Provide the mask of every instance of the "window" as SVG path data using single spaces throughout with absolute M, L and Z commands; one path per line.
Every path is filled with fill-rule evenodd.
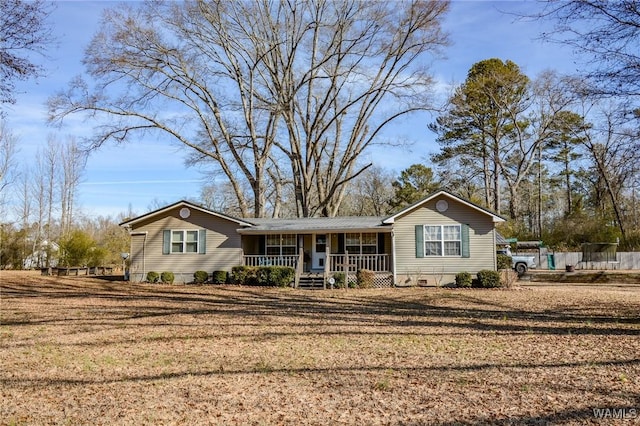
M 349 254 L 377 254 L 377 233 L 347 233 L 345 241 L 345 247 Z
M 425 256 L 442 256 L 442 247 L 441 226 L 428 226 L 424 225 L 424 238 L 425 250 L 424 252 Z
M 424 256 L 462 256 L 462 240 L 461 225 L 424 225 Z
M 206 252 L 205 246 L 206 244 L 206 230 L 164 230 L 163 235 L 163 254 L 197 253 L 201 253 L 202 254 Z
M 295 234 L 274 234 L 266 236 L 266 254 L 271 256 L 290 255 L 295 255 L 297 251 L 296 248 L 296 241 L 297 239 Z
M 326 249 L 326 235 L 324 234 L 317 234 L 315 237 L 315 252 L 318 253 L 325 253 Z
M 173 230 L 171 233 L 171 253 L 198 253 L 198 231 Z

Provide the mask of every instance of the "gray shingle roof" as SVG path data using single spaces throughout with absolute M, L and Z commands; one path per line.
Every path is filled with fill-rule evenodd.
M 256 226 L 238 229 L 240 233 L 259 233 L 280 232 L 285 233 L 290 232 L 294 232 L 298 233 L 308 231 L 314 231 L 318 232 L 325 231 L 365 231 L 369 230 L 378 232 L 387 230 L 390 231 L 392 227 L 382 224 L 382 217 L 367 217 L 344 217 L 322 218 L 300 218 L 284 219 L 280 218 L 276 219 L 256 218 L 247 219 Z

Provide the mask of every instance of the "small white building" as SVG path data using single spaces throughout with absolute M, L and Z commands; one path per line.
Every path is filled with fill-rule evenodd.
M 26 257 L 23 263 L 23 269 L 34 269 L 48 267 L 58 267 L 58 255 L 60 248 L 58 244 L 54 242 L 45 240 L 40 245 L 33 253 Z

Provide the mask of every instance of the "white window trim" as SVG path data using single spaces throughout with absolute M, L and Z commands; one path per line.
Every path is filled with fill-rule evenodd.
M 442 224 L 438 225 L 434 224 L 424 224 L 423 229 L 424 257 L 437 257 L 458 258 L 462 258 L 462 228 L 461 224 Z M 445 254 L 445 242 L 459 242 L 459 254 L 455 255 L 449 255 Z M 457 227 L 458 231 L 459 239 L 455 240 L 445 240 L 444 227 Z M 427 240 L 427 227 L 439 227 L 441 239 L 439 240 Z M 429 254 L 429 250 L 427 248 L 427 244 L 437 242 L 440 242 L 440 254 Z
M 170 234 L 169 253 L 173 255 L 194 254 L 199 254 L 200 249 L 199 244 L 200 244 L 199 231 L 198 229 L 171 229 Z M 183 234 L 182 247 L 182 251 L 174 251 L 173 244 L 174 246 L 174 232 L 180 232 Z M 196 250 L 192 252 L 187 251 L 187 232 L 194 232 L 196 236 L 195 242 L 189 242 L 191 243 L 195 243 Z M 178 244 L 177 240 L 175 243 Z

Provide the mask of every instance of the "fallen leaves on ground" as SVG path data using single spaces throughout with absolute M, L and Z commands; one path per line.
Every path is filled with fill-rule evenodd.
M 302 424 L 317 425 L 350 424 L 446 425 L 461 424 L 604 424 L 592 414 L 594 408 L 640 409 L 640 290 L 636 287 L 535 286 L 510 290 L 393 289 L 311 291 L 231 286 L 147 285 L 87 278 L 44 277 L 36 274 L 0 271 L 1 308 L 0 313 L 0 421 L 4 424 Z

